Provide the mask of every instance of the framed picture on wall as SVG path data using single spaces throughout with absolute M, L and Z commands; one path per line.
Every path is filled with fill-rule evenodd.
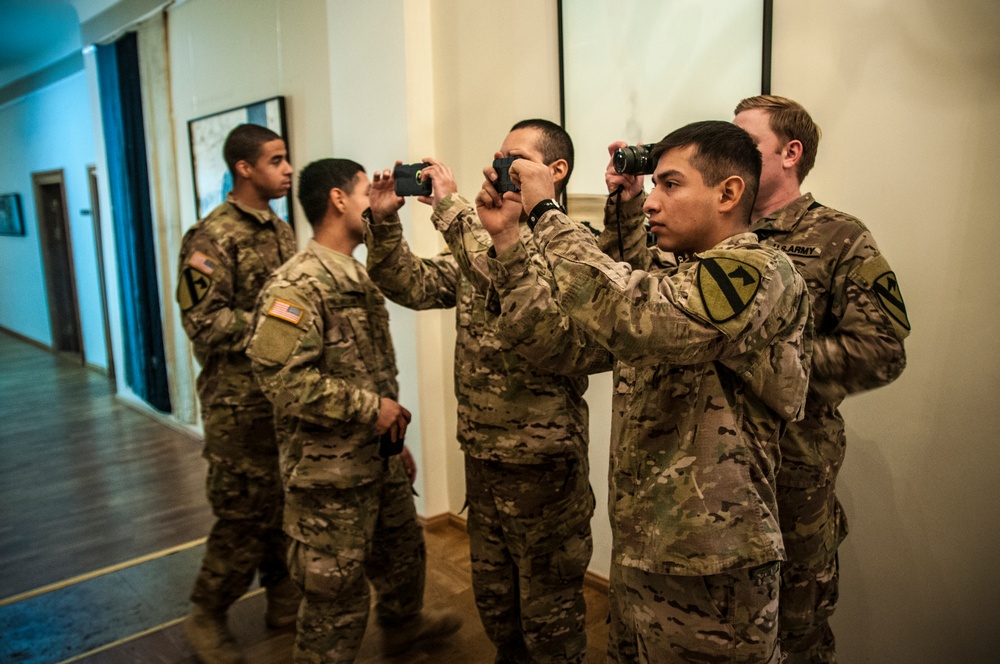
M 20 196 L 18 193 L 0 194 L 0 235 L 25 236 L 25 231 Z
M 267 127 L 278 134 L 288 143 L 284 96 L 278 96 L 193 119 L 188 122 L 197 217 L 201 218 L 224 201 L 233 184 L 232 178 L 223 156 L 223 145 L 230 131 L 240 124 L 255 124 Z M 291 191 L 287 197 L 270 201 L 276 214 L 286 221 L 292 222 Z

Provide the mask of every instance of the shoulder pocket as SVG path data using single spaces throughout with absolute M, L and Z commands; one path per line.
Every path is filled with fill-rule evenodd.
M 258 324 L 250 343 L 247 353 L 255 360 L 268 363 L 286 364 L 307 330 L 311 320 L 311 316 L 306 308 L 293 300 L 269 295 L 264 301 L 264 306 L 258 319 Z
M 851 281 L 861 288 L 872 292 L 879 306 L 892 322 L 897 338 L 904 339 L 910 333 L 910 326 L 905 305 L 895 273 L 891 269 L 885 257 L 880 253 L 870 257 L 852 270 L 848 276 Z

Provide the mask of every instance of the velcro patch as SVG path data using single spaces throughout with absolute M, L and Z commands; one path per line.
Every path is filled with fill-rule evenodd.
M 283 299 L 277 298 L 268 310 L 267 315 L 298 325 L 302 317 L 304 312 L 303 308 L 288 301 Z
M 817 246 L 795 245 L 787 244 L 789 245 L 778 245 L 778 249 L 790 256 L 820 256 L 822 252 L 822 248 Z
M 876 279 L 872 289 L 884 311 L 898 324 L 909 332 L 910 327 L 904 302 L 894 272 L 889 271 L 881 275 Z
M 734 318 L 747 308 L 758 292 L 762 275 L 755 266 L 730 258 L 704 258 L 699 264 L 698 271 L 699 290 L 707 313 L 713 323 L 722 323 Z
M 189 258 L 188 263 L 190 265 L 206 275 L 211 275 L 214 271 L 216 264 L 214 261 L 200 251 L 195 251 L 193 255 Z
M 181 271 L 177 294 L 177 299 L 182 311 L 186 311 L 196 305 L 203 300 L 211 285 L 211 277 L 197 270 L 192 267 L 188 266 Z
M 877 302 L 882 309 L 892 320 L 896 326 L 897 336 L 901 339 L 908 335 L 910 326 L 905 306 L 895 273 L 891 269 L 888 262 L 882 254 L 878 254 L 867 259 L 849 274 L 849 278 L 862 288 L 869 289 L 875 294 Z

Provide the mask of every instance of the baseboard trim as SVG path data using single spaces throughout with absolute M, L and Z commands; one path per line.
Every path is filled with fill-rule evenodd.
M 0 325 L 0 331 L 11 336 L 18 340 L 51 354 L 55 354 L 54 349 L 50 346 L 43 343 L 33 338 L 24 335 L 8 328 L 4 326 Z
M 431 530 L 438 530 L 450 527 L 466 533 L 467 522 L 465 518 L 456 514 L 451 512 L 447 512 L 429 518 L 421 517 L 420 519 L 426 529 Z M 607 594 L 609 590 L 609 579 L 600 574 L 588 570 L 585 575 L 584 580 L 584 585 L 603 594 Z

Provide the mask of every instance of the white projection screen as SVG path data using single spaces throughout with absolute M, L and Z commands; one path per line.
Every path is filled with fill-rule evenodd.
M 594 199 L 608 195 L 603 176 L 609 160 L 607 145 L 618 139 L 633 143 L 654 143 L 674 129 L 693 121 L 712 119 L 731 121 L 733 108 L 743 98 L 762 93 L 769 85 L 770 0 L 561 0 L 560 5 L 561 22 L 564 125 L 575 143 L 575 169 L 568 187 L 571 208 L 575 199 Z

